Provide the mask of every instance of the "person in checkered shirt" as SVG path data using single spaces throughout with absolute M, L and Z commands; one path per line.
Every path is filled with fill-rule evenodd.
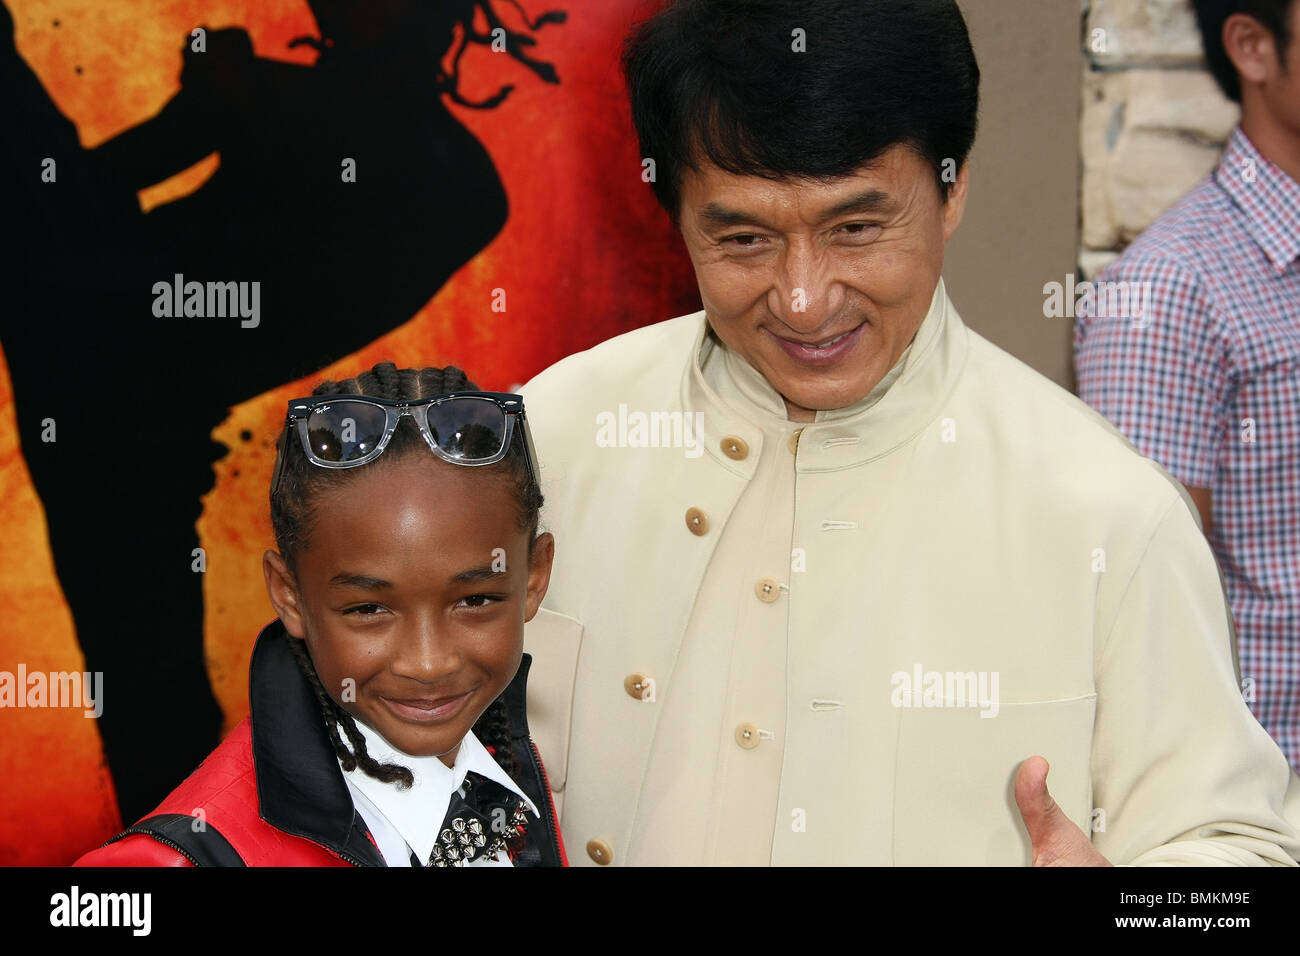
M 1187 487 L 1217 558 L 1237 628 L 1243 694 L 1257 717 L 1296 768 L 1300 770 L 1300 0 L 1194 0 L 1208 63 L 1223 91 L 1242 106 L 1241 122 L 1232 134 L 1218 168 L 1146 231 L 1097 280 L 1141 292 L 1140 309 L 1083 309 L 1075 329 L 1078 395 L 1115 423 L 1144 454 L 1161 464 Z

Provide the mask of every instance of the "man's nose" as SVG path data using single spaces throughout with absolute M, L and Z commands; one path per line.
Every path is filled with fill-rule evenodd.
M 777 277 L 769 296 L 769 309 L 793 330 L 805 334 L 812 334 L 822 329 L 826 321 L 840 310 L 844 302 L 844 286 L 835 277 L 833 256 L 810 241 L 795 241 L 787 245 L 779 260 Z

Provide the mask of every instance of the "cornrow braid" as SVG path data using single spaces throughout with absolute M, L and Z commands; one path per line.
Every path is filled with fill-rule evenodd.
M 324 688 L 302 641 L 285 633 L 286 638 L 300 671 L 307 680 L 321 707 L 335 752 L 344 770 L 349 771 L 359 768 L 368 775 L 385 783 L 396 783 L 400 789 L 408 789 L 414 782 L 412 771 L 402 765 L 378 762 L 368 754 L 364 737 L 356 725 L 355 718 L 339 704 Z M 485 748 L 489 748 L 496 762 L 513 778 L 518 770 L 513 754 L 507 707 L 503 697 L 497 697 L 475 722 L 472 731 Z M 340 727 L 351 742 L 351 751 L 341 738 Z
M 491 748 L 493 757 L 512 779 L 516 775 L 517 767 L 513 753 L 508 711 L 503 697 L 498 697 L 483 713 L 476 722 L 473 728 L 474 734 L 485 747 Z
M 326 469 L 313 466 L 291 433 L 283 445 L 284 459 L 280 484 L 270 502 L 272 524 L 278 550 L 292 570 L 296 554 L 307 544 L 316 515 L 314 506 L 322 490 L 353 479 L 363 469 Z M 396 401 L 412 401 L 455 392 L 480 390 L 459 367 L 398 369 L 393 362 L 383 362 L 351 379 L 323 382 L 312 391 L 313 396 L 360 395 Z M 410 769 L 398 765 L 377 763 L 366 751 L 365 742 L 352 715 L 322 686 L 303 641 L 286 635 L 299 667 L 321 706 L 332 744 L 345 770 L 359 768 L 371 777 L 407 788 L 414 782 Z M 518 525 L 535 543 L 543 497 L 526 464 L 522 429 L 515 430 L 506 458 L 484 470 L 497 471 L 510 479 L 518 511 Z M 472 731 L 509 775 L 516 774 L 507 710 L 503 698 L 497 698 L 476 721 Z M 382 457 L 389 460 L 416 451 L 428 452 L 417 427 L 404 418 L 396 429 Z M 352 749 L 342 740 L 345 734 Z
M 285 637 L 301 672 L 311 687 L 321 707 L 335 752 L 344 770 L 349 771 L 359 768 L 368 775 L 385 783 L 397 783 L 400 790 L 413 786 L 414 778 L 412 772 L 404 766 L 387 763 L 381 764 L 368 754 L 364 739 L 352 715 L 343 708 L 323 686 L 305 647 L 305 642 L 286 633 Z M 342 727 L 352 745 L 352 750 L 344 743 L 338 730 Z

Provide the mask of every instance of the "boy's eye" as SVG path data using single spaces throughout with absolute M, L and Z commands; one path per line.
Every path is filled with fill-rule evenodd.
M 371 603 L 358 605 L 345 609 L 342 613 L 346 615 L 372 616 L 377 615 L 386 610 L 383 606 Z

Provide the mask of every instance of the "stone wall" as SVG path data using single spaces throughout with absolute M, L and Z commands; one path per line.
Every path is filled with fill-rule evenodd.
M 1146 227 L 1217 165 L 1222 147 L 1239 118 L 1239 108 L 1220 92 L 1212 76 L 1205 70 L 1200 36 L 1190 0 L 1084 0 L 1084 75 L 1082 87 L 1081 142 L 1082 156 L 1080 270 L 1085 277 L 1094 276 Z

